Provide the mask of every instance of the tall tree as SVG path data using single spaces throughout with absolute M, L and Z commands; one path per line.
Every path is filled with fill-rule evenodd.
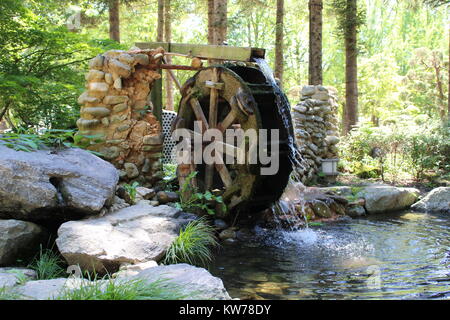
M 277 0 L 276 19 L 276 28 L 275 51 L 275 67 L 274 69 L 275 77 L 279 79 L 280 86 L 282 86 L 283 76 L 283 52 L 284 40 L 283 38 L 284 34 L 283 30 L 284 14 L 284 0 Z
M 358 31 L 364 20 L 364 13 L 362 10 L 358 10 L 357 0 L 334 0 L 333 3 L 334 8 L 337 14 L 339 28 L 344 37 L 345 55 L 345 103 L 343 113 L 343 134 L 347 134 L 358 121 L 358 88 L 357 65 L 358 50 L 357 43 L 357 37 Z
M 208 44 L 214 44 L 214 21 L 215 13 L 214 15 L 215 7 L 215 1 L 213 0 L 208 0 Z
M 158 0 L 158 12 L 157 31 L 157 37 L 156 41 L 159 42 L 163 42 L 164 40 L 164 0 Z
M 323 81 L 322 70 L 322 13 L 323 5 L 322 0 L 310 0 L 309 3 L 309 84 L 314 85 L 321 85 Z
M 119 15 L 120 1 L 118 0 L 109 0 L 108 6 L 109 18 L 109 36 L 111 40 L 116 40 L 114 41 L 120 42 L 120 19 Z
M 214 43 L 221 45 L 227 40 L 227 0 L 214 0 L 215 6 L 214 14 L 215 12 L 213 31 L 214 29 Z
M 447 116 L 449 124 L 450 124 L 450 19 L 449 17 L 448 24 L 448 34 L 449 40 L 448 38 L 449 44 L 449 53 L 448 60 L 449 58 L 448 65 L 448 87 L 447 108 Z M 450 10 L 450 0 L 424 0 L 426 4 L 430 5 L 434 7 L 440 7 L 438 6 L 448 5 L 447 9 Z
M 170 0 L 164 0 L 164 24 L 165 42 L 170 42 L 171 40 L 171 2 Z M 166 110 L 174 110 L 173 86 L 171 77 L 168 70 L 166 70 L 165 88 L 166 94 Z M 171 64 L 171 56 L 166 56 L 167 63 Z

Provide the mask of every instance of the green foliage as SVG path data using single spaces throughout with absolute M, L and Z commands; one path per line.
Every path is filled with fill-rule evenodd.
M 64 267 L 64 263 L 58 254 L 50 249 L 43 249 L 41 245 L 40 251 L 38 255 L 29 266 L 32 269 L 36 271 L 38 281 L 39 280 L 45 280 L 58 278 L 65 277 L 66 273 Z
M 60 12 L 49 13 L 48 9 L 57 10 L 43 1 L 32 1 L 6 0 L 0 2 L 0 69 L 0 114 L 4 112 L 13 125 L 38 128 L 73 128 L 76 120 L 79 116 L 79 109 L 77 105 L 77 98 L 83 89 L 84 85 L 84 75 L 87 60 L 104 50 L 100 42 L 91 40 L 82 35 L 68 31 L 64 24 L 65 20 L 62 16 L 58 24 L 54 21 Z
M 198 192 L 198 190 L 192 187 L 191 181 L 194 179 L 198 172 L 194 171 L 189 174 L 186 178 L 179 192 L 180 196 L 180 202 L 176 203 L 176 206 L 180 209 L 189 212 L 193 212 L 200 211 L 208 213 L 210 215 L 215 215 L 215 206 L 220 204 L 222 212 L 226 212 L 227 208 L 223 200 L 222 196 L 217 196 L 209 191 L 203 192 L 205 193 Z
M 88 137 L 92 141 L 96 141 L 97 137 L 93 135 L 87 135 L 75 134 L 75 130 L 51 129 L 46 129 L 39 132 L 31 128 L 27 129 L 19 128 L 17 131 L 2 133 L 0 136 L 0 142 L 5 146 L 18 151 L 30 152 L 47 148 L 57 149 L 70 148 L 85 148 L 89 146 L 89 144 L 84 143 L 84 139 Z M 101 154 L 95 151 L 87 150 L 87 151 L 96 155 L 101 156 Z
M 80 288 L 74 289 L 65 288 L 57 300 L 178 300 L 195 297 L 195 294 L 189 295 L 183 294 L 179 287 L 164 280 L 159 280 L 149 283 L 142 279 L 130 280 L 106 279 L 91 281 L 84 278 Z
M 211 248 L 217 246 L 218 244 L 215 237 L 215 231 L 213 227 L 208 224 L 206 220 L 202 218 L 191 222 L 182 229 L 181 229 L 178 237 L 176 238 L 167 251 L 164 261 L 165 264 L 188 263 L 192 265 L 203 266 L 207 266 L 212 259 Z
M 388 179 L 394 182 L 399 178 L 414 178 L 418 180 L 424 180 L 426 171 L 437 176 L 448 173 L 450 169 L 450 135 L 449 128 L 436 121 L 429 120 L 424 124 L 419 125 L 411 124 L 411 120 L 399 120 L 380 127 L 373 127 L 365 125 L 351 132 L 340 144 L 341 156 L 345 171 L 355 174 L 361 178 L 377 178 Z
M 135 181 L 131 185 L 129 184 L 124 184 L 123 186 L 124 188 L 128 193 L 129 194 L 132 201 L 135 202 L 136 198 L 136 188 L 139 187 L 139 183 Z

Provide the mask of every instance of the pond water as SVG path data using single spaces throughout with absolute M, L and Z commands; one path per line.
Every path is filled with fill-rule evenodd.
M 450 299 L 450 216 L 433 214 L 404 212 L 393 214 L 383 214 L 361 219 L 328 223 L 321 226 L 294 232 L 272 231 L 256 228 L 256 240 L 223 245 L 210 271 L 222 279 L 228 291 L 233 298 L 296 299 Z

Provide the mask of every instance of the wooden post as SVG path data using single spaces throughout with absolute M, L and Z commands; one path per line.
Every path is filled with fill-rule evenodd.
M 151 95 L 151 101 L 153 105 L 153 113 L 158 120 L 162 123 L 162 77 L 154 82 L 150 95 Z M 161 68 L 157 71 L 161 74 Z

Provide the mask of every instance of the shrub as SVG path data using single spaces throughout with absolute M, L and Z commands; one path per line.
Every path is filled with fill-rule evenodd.
M 63 267 L 64 263 L 58 254 L 50 249 L 43 249 L 41 245 L 39 254 L 32 262 L 29 266 L 32 269 L 36 271 L 38 281 L 39 280 L 44 280 L 65 277 L 66 271 Z
M 356 175 L 361 178 L 374 178 L 381 177 L 383 181 L 387 177 L 394 181 L 401 177 L 413 177 L 417 180 L 423 179 L 426 172 L 432 172 L 436 175 L 444 175 L 450 172 L 450 129 L 438 122 L 429 120 L 427 124 L 419 126 L 406 122 L 397 121 L 396 123 L 379 127 L 372 127 L 364 125 L 354 130 L 341 141 L 340 148 L 342 163 L 340 168 Z
M 164 261 L 165 264 L 188 263 L 192 265 L 205 266 L 212 260 L 211 248 L 218 246 L 214 231 L 215 232 L 214 228 L 207 223 L 204 218 L 199 219 L 191 222 L 181 229 L 178 237 L 176 238 L 167 251 Z

